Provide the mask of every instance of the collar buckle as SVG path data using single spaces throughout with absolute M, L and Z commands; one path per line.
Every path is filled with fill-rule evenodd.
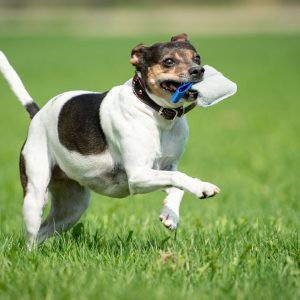
M 159 112 L 158 110 L 158 114 L 165 118 L 165 119 L 172 120 L 172 121 L 176 119 L 177 118 L 179 113 L 178 110 L 170 108 L 168 108 L 160 107 Z M 172 112 L 170 111 L 174 112 L 174 116 L 170 116 L 170 114 L 166 112 L 167 111 Z

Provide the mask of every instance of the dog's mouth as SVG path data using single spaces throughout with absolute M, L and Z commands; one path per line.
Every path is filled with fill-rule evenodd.
M 177 89 L 185 82 L 183 81 L 165 80 L 160 83 L 161 88 L 171 94 L 174 94 Z M 193 101 L 197 99 L 198 93 L 197 91 L 190 89 L 184 94 L 183 98 L 186 100 Z M 197 82 L 192 82 L 195 83 Z
M 161 82 L 160 86 L 166 91 L 172 94 L 180 87 L 183 82 L 175 81 L 171 80 L 167 80 L 162 82 Z

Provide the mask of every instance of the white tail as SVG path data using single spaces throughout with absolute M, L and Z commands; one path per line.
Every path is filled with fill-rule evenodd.
M 37 105 L 36 105 L 34 101 L 25 88 L 20 78 L 14 69 L 10 64 L 5 55 L 1 50 L 0 53 L 0 70 L 3 75 L 8 82 L 13 92 L 17 97 L 22 104 L 27 110 L 30 114 L 31 118 L 34 116 L 39 109 Z

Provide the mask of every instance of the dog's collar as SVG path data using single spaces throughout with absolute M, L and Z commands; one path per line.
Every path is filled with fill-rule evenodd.
M 147 105 L 153 109 L 158 112 L 159 116 L 160 115 L 167 120 L 173 120 L 177 118 L 175 117 L 180 117 L 187 113 L 191 110 L 196 106 L 196 102 L 194 102 L 186 107 L 182 106 L 181 106 L 177 108 L 166 108 L 159 105 L 150 98 L 146 91 L 142 81 L 138 75 L 136 74 L 133 79 L 132 82 L 132 88 L 134 93 L 137 97 L 140 100 Z

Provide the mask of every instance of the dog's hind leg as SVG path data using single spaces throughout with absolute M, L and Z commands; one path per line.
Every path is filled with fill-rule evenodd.
M 48 191 L 48 186 L 50 181 L 51 171 L 51 161 L 48 152 L 46 135 L 44 134 L 43 129 L 37 120 L 30 128 L 27 140 L 20 154 L 20 175 L 24 193 L 23 215 L 26 229 L 27 239 L 27 246 L 29 251 L 35 243 L 42 219 L 43 209 L 47 201 Z
M 73 226 L 80 218 L 89 205 L 90 195 L 89 189 L 70 179 L 56 166 L 53 171 L 50 185 L 51 201 L 51 209 L 46 219 L 43 223 L 38 233 L 38 237 L 37 239 L 39 243 L 43 242 L 47 238 L 56 233 L 59 233 L 67 230 Z

